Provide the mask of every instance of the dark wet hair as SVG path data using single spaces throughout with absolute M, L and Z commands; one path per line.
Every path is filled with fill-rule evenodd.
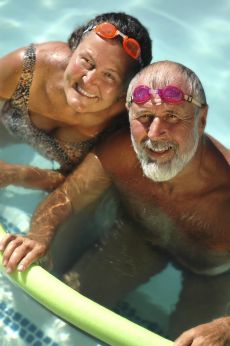
M 130 68 L 131 70 L 129 74 L 128 79 L 130 79 L 143 67 L 147 66 L 151 62 L 152 58 L 152 42 L 149 35 L 148 30 L 134 17 L 122 12 L 112 12 L 110 13 L 105 13 L 97 16 L 85 24 L 76 28 L 70 36 L 68 40 L 68 44 L 71 50 L 75 50 L 81 41 L 84 36 L 84 31 L 92 28 L 96 25 L 103 22 L 108 22 L 113 24 L 124 34 L 136 39 L 139 43 L 141 48 L 141 65 L 138 61 L 134 60 L 134 64 L 131 64 Z

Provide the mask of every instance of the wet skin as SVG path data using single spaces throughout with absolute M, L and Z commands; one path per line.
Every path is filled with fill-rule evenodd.
M 30 238 L 15 237 L 11 234 L 1 242 L 1 246 L 4 250 L 4 259 L 6 267 L 9 271 L 14 270 L 17 264 L 21 264 L 20 270 L 24 270 L 29 264 L 44 254 L 53 235 L 53 229 L 75 209 L 76 212 L 99 196 L 113 182 L 121 194 L 123 203 L 128 210 L 131 217 L 135 216 L 143 227 L 143 236 L 154 245 L 159 245 L 170 253 L 181 263 L 194 272 L 210 274 L 217 274 L 228 269 L 230 262 L 229 253 L 230 243 L 228 226 L 230 221 L 228 209 L 229 203 L 229 166 L 218 150 L 206 136 L 203 140 L 204 144 L 186 172 L 177 177 L 169 183 L 155 183 L 144 177 L 139 163 L 131 147 L 129 133 L 122 133 L 110 139 L 96 154 L 89 154 L 87 158 L 74 174 L 67 179 L 63 186 L 50 195 L 37 212 L 32 223 Z M 226 336 L 229 330 L 229 318 L 225 317 L 224 321 L 213 322 L 209 325 L 199 326 L 199 330 L 190 331 L 181 337 L 187 339 L 204 333 L 208 330 L 218 333 L 220 324 L 226 323 L 227 328 Z M 201 158 L 203 163 L 198 173 L 194 174 L 194 170 Z M 187 345 L 178 341 L 177 345 Z M 218 166 L 218 179 L 216 172 Z
M 66 180 L 63 185 L 51 194 L 36 211 L 28 238 L 8 236 L 1 242 L 1 247 L 4 251 L 4 260 L 6 268 L 9 272 L 15 269 L 18 264 L 18 270 L 24 270 L 28 265 L 46 252 L 57 226 L 69 215 L 82 209 L 94 201 L 114 183 L 119 192 L 123 204 L 130 218 L 136 220 L 142 226 L 143 238 L 153 246 L 159 247 L 167 251 L 176 261 L 195 273 L 210 275 L 215 275 L 230 271 L 230 236 L 229 232 L 230 216 L 229 212 L 230 198 L 229 151 L 223 148 L 217 141 L 213 142 L 204 132 L 207 109 L 201 108 L 197 125 L 198 146 L 195 154 L 182 170 L 168 181 L 156 182 L 144 176 L 142 168 L 133 149 L 128 131 L 121 131 L 108 139 L 87 156 L 83 163 Z M 142 107 L 134 105 L 130 119 L 131 131 L 137 145 L 141 145 L 146 139 L 160 142 L 169 141 L 176 144 L 176 151 L 169 147 L 162 151 L 145 149 L 150 161 L 156 161 L 160 164 L 171 161 L 177 151 L 179 156 L 186 153 L 195 131 L 195 109 L 193 105 L 184 102 L 181 106 L 161 104 L 157 106 L 151 102 Z M 210 345 L 223 346 L 230 341 L 230 317 L 222 317 L 209 323 L 195 327 L 181 335 L 174 344 L 178 346 Z
M 93 138 L 109 125 L 114 117 L 123 113 L 125 109 L 125 91 L 123 85 L 132 60 L 125 52 L 120 42 L 113 40 L 106 40 L 101 38 L 93 32 L 89 32 L 83 39 L 75 51 L 71 52 L 67 44 L 60 42 L 52 42 L 36 45 L 36 67 L 30 92 L 29 107 L 29 114 L 32 124 L 62 141 L 78 143 Z M 64 181 L 63 175 L 58 172 L 53 172 L 17 165 L 1 164 L 0 187 L 4 187 L 10 184 L 42 189 L 51 190 Z M 0 81 L 0 103 L 9 99 L 13 93 L 20 77 L 25 49 L 22 48 L 0 59 L 1 76 Z

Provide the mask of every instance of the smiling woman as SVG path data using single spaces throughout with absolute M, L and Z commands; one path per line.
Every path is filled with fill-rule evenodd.
M 17 165 L 1 163 L 0 187 L 12 184 L 41 189 L 52 190 L 64 180 L 64 176 L 77 164 L 81 161 L 87 152 L 91 149 L 102 133 L 110 132 L 126 124 L 125 101 L 126 88 L 130 79 L 134 74 L 151 61 L 151 42 L 148 32 L 137 19 L 124 13 L 106 13 L 96 17 L 83 26 L 79 27 L 71 34 L 68 43 L 60 42 L 50 42 L 34 45 L 16 50 L 0 59 L 0 98 L 3 102 L 0 114 L 0 123 L 13 135 L 23 142 L 30 144 L 43 155 L 49 159 L 57 161 L 61 167 L 61 171 L 51 171 Z M 109 37 L 105 29 L 109 26 L 115 29 L 114 37 Z M 133 55 L 132 50 L 134 45 L 139 48 Z M 131 43 L 131 50 L 127 49 L 127 42 Z

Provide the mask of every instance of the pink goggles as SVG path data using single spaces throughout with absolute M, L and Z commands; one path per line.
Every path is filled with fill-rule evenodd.
M 141 104 L 145 103 L 150 100 L 153 96 L 155 94 L 159 95 L 159 96 L 163 102 L 168 103 L 175 104 L 179 104 L 185 101 L 192 103 L 199 107 L 205 106 L 196 100 L 190 95 L 188 95 L 184 94 L 182 90 L 179 88 L 175 86 L 169 85 L 163 88 L 155 89 L 153 89 L 145 85 L 139 85 L 134 89 L 131 100 L 132 103 L 132 101 L 137 104 Z

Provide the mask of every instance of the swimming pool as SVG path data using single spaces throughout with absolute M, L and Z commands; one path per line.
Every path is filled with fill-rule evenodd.
M 229 21 L 230 5 L 228 0 L 224 0 L 220 3 L 208 0 L 191 2 L 182 0 L 142 0 L 115 1 L 117 2 L 103 1 L 96 5 L 94 1 L 50 0 L 42 0 L 35 2 L 24 0 L 16 2 L 12 0 L 0 0 L 0 22 L 1 26 L 0 39 L 0 55 L 31 42 L 40 42 L 48 40 L 66 40 L 73 28 L 99 13 L 110 11 L 124 11 L 138 17 L 149 29 L 154 43 L 154 60 L 161 60 L 168 59 L 184 63 L 197 73 L 205 87 L 210 108 L 207 126 L 207 131 L 228 147 L 230 143 L 228 113 L 228 99 L 225 95 L 230 78 L 230 65 L 228 56 L 230 52 L 230 25 Z M 0 338 L 4 340 L 4 345 L 59 345 L 96 345 L 103 344 L 81 333 L 48 312 L 9 282 L 5 277 L 0 276 L 0 328 Z M 129 296 L 120 308 L 121 312 L 150 329 L 167 336 L 164 332 L 171 311 L 177 300 L 180 288 L 180 273 L 168 266 L 163 276 L 158 276 Z M 29 219 L 38 202 L 45 196 L 44 192 L 38 192 L 12 187 L 0 190 L 0 221 L 9 230 L 27 232 L 29 225 Z M 12 145 L 0 151 L 0 159 L 18 163 L 27 163 L 49 168 L 54 164 L 42 158 L 25 145 L 18 146 Z M 168 282 L 172 282 L 172 276 L 175 283 L 168 292 Z M 157 319 L 150 320 L 154 309 Z M 150 294 L 154 290 L 154 298 Z M 138 305 L 136 297 L 140 298 Z

